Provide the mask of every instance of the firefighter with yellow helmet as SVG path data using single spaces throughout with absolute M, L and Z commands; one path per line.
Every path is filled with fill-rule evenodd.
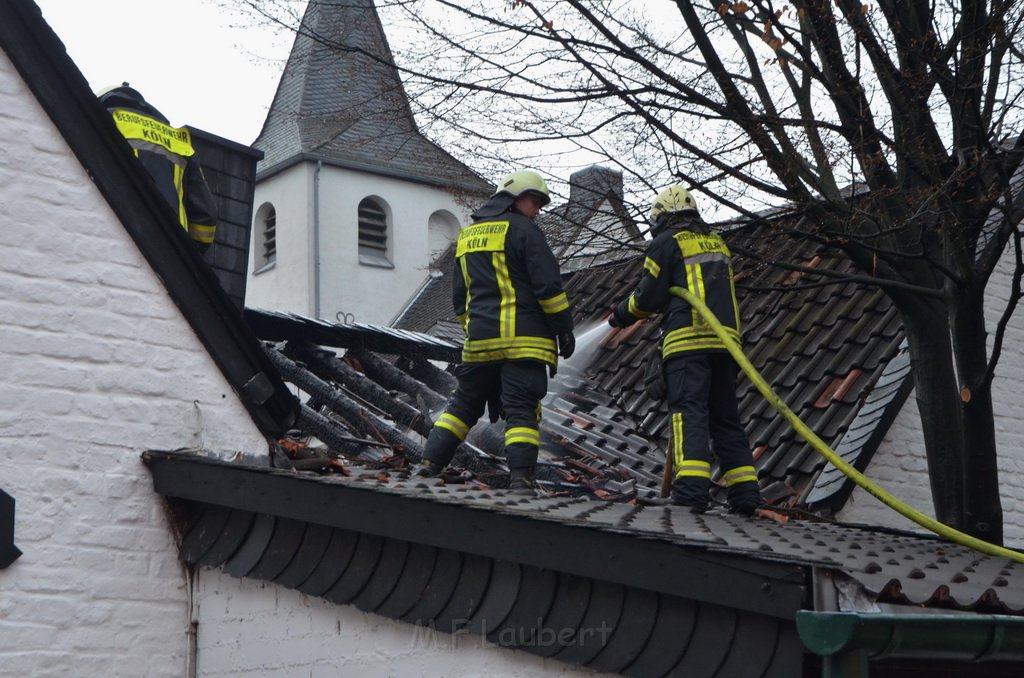
M 110 112 L 118 129 L 133 149 L 137 158 L 153 179 L 158 190 L 177 215 L 178 221 L 202 253 L 214 242 L 217 220 L 217 210 L 215 200 L 196 158 L 189 129 L 172 127 L 162 113 L 146 101 L 138 91 L 124 83 L 119 86 L 106 88 L 98 93 L 99 100 Z
M 493 196 L 473 214 L 474 223 L 462 229 L 457 240 L 453 284 L 453 306 L 466 332 L 461 362 L 456 372 L 459 384 L 446 409 L 435 422 L 425 446 L 423 463 L 415 473 L 422 476 L 439 475 L 451 461 L 457 448 L 488 406 L 492 421 L 497 421 L 496 402 L 506 422 L 504 446 L 513 489 L 527 489 L 535 487 L 534 473 L 539 447 L 540 402 L 547 392 L 548 371 L 554 372 L 559 356 L 569 359 L 574 349 L 573 321 L 568 299 L 563 289 L 558 263 L 535 219 L 551 198 L 546 183 L 538 173 L 524 169 L 504 176 Z
M 661 348 L 666 394 L 672 428 L 672 455 L 674 471 L 671 494 L 673 502 L 703 513 L 708 507 L 711 482 L 712 441 L 728 491 L 728 501 L 731 511 L 751 516 L 762 501 L 748 438 L 739 418 L 736 392 L 737 366 L 721 341 L 691 304 L 669 292 L 671 286 L 684 287 L 706 303 L 734 340 L 740 341 L 740 315 L 736 300 L 729 248 L 700 216 L 695 199 L 687 189 L 676 184 L 662 191 L 653 202 L 650 214 L 653 238 L 647 249 L 641 279 L 634 293 L 614 306 L 609 322 L 614 327 L 625 327 L 659 312 L 661 316 L 662 341 Z

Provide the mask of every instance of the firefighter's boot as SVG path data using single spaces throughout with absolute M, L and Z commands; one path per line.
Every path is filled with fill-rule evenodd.
M 533 492 L 537 487 L 536 481 L 534 475 L 535 467 L 528 467 L 514 468 L 510 469 L 510 479 L 509 490 L 514 491 L 528 493 Z

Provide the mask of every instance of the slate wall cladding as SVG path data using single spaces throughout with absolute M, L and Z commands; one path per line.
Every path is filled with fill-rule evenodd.
M 189 128 L 206 179 L 216 200 L 218 209 L 218 226 L 214 245 L 204 254 L 204 258 L 213 269 L 220 283 L 241 313 L 244 306 L 248 255 L 253 211 L 253 199 L 257 161 L 263 157 L 261 152 L 230 140 L 193 128 Z
M 312 597 L 417 625 L 409 646 L 394 654 L 402 660 L 421 643 L 443 637 L 471 645 L 482 644 L 482 636 L 496 645 L 597 670 L 640 676 L 681 675 L 698 666 L 714 676 L 741 675 L 745 670 L 763 676 L 791 676 L 803 653 L 790 620 L 553 570 L 401 540 L 208 504 L 189 504 L 191 517 L 180 547 L 184 561 L 223 570 L 229 576 L 265 580 L 306 594 L 305 607 L 315 607 Z M 292 614 L 294 601 L 279 610 L 252 608 L 259 596 L 247 595 L 234 604 L 229 596 L 227 617 Z M 346 644 L 366 623 L 358 621 L 328 641 L 332 644 Z M 256 650 L 255 659 L 263 670 L 282 663 L 282 658 Z M 200 588 L 200 610 L 208 608 L 207 590 Z M 222 638 L 233 635 L 217 627 L 209 637 Z M 251 665 L 255 658 L 238 656 L 236 661 Z M 394 676 L 394 657 L 387 657 L 388 669 Z M 734 643 L 743 644 L 744 653 L 733 652 Z M 332 665 L 331 658 L 320 656 L 321 664 Z M 232 651 L 221 641 L 214 649 Z M 220 579 L 225 587 L 239 586 Z M 460 654 L 459 663 L 470 660 Z
M 154 494 L 138 452 L 154 443 L 176 447 L 201 444 L 223 451 L 267 449 L 264 440 L 154 274 L 4 53 L 0 53 L 0 134 L 5 140 L 0 159 L 0 200 L 5 218 L 0 233 L 0 358 L 5 380 L 0 396 L 0 474 L 4 490 L 17 499 L 16 535 L 23 556 L 0 574 L 0 667 L 5 675 L 183 676 L 186 658 L 184 581 L 161 498 Z

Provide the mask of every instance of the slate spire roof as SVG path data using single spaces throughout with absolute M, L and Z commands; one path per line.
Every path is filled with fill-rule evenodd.
M 479 191 L 490 191 L 489 184 L 419 133 L 373 0 L 312 0 L 308 5 L 264 125 L 253 145 L 266 154 L 259 167 L 261 174 L 302 158 L 315 158 L 333 164 L 436 185 Z

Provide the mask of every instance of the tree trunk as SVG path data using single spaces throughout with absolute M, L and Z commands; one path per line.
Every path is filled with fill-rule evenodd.
M 956 362 L 962 385 L 961 391 L 965 448 L 963 458 L 963 486 L 965 494 L 966 532 L 981 539 L 1002 545 L 1003 531 L 991 383 L 986 377 L 988 359 L 982 295 L 971 295 L 967 300 L 961 299 L 953 307 L 953 340 Z
M 962 426 L 960 399 L 955 387 L 957 381 L 954 371 L 948 319 L 943 305 L 933 300 L 916 299 L 917 304 L 898 305 L 908 339 L 916 398 L 920 412 L 932 494 L 937 520 L 960 530 L 967 529 L 963 479 L 964 433 Z

